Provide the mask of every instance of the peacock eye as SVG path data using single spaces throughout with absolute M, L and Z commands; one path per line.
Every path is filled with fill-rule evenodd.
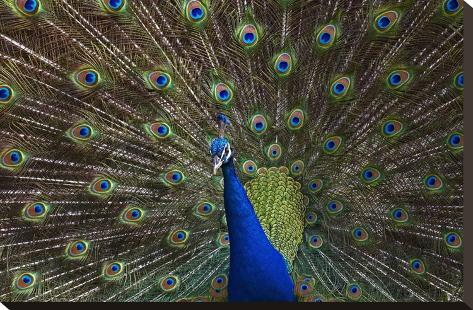
M 259 40 L 259 36 L 257 28 L 253 25 L 252 24 L 248 24 L 244 26 L 243 26 L 239 34 L 239 41 L 241 45 L 248 48 L 249 47 L 253 47 L 257 45 Z
M 75 79 L 78 84 L 83 87 L 88 88 L 92 88 L 96 87 L 99 83 L 100 79 L 99 73 L 96 70 L 92 69 L 85 69 L 81 70 L 75 74 Z
M 160 281 L 160 286 L 163 291 L 167 293 L 175 290 L 178 289 L 180 282 L 179 278 L 177 276 L 173 275 L 169 275 L 165 277 L 163 277 Z
M 0 108 L 2 104 L 6 104 L 10 102 L 14 95 L 13 89 L 8 85 L 2 84 L 0 84 Z
M 433 174 L 431 175 L 429 175 L 424 178 L 424 184 L 427 189 L 432 192 L 438 192 L 443 190 L 445 185 L 441 177 L 437 175 Z
M 210 215 L 214 213 L 216 209 L 215 205 L 207 201 L 202 201 L 195 206 L 194 211 L 194 215 L 195 215 L 200 218 L 204 219 L 208 219 Z
M 228 280 L 227 276 L 223 274 L 220 274 L 216 276 L 211 280 L 210 295 L 215 299 L 219 299 L 227 297 L 227 293 Z
M 335 200 L 331 200 L 333 201 L 329 201 L 326 205 L 326 209 L 328 213 L 333 215 L 338 214 L 342 211 L 343 211 L 344 207 L 343 203 L 340 203 L 342 202 Z
M 147 77 L 149 83 L 154 89 L 164 91 L 169 89 L 172 88 L 173 82 L 173 80 L 171 76 L 168 72 L 162 71 L 155 71 L 150 73 L 149 73 Z
M 378 182 L 380 180 L 382 176 L 381 172 L 377 169 L 373 167 L 366 167 L 361 173 L 361 177 L 362 181 L 366 184 L 377 184 L 377 180 Z
M 379 32 L 385 32 L 391 29 L 397 22 L 399 18 L 399 13 L 395 11 L 386 11 L 386 12 L 379 14 L 375 19 L 374 25 L 376 30 Z
M 250 128 L 252 132 L 258 135 L 260 135 L 264 133 L 266 131 L 267 127 L 267 122 L 266 117 L 260 114 L 257 114 L 253 116 L 250 121 Z
M 233 97 L 233 91 L 231 87 L 225 83 L 219 83 L 214 86 L 214 97 L 215 99 L 218 104 L 226 105 L 230 103 L 232 101 Z
M 458 233 L 454 232 L 449 232 L 451 233 L 446 234 L 444 238 L 446 243 L 447 247 L 451 249 L 457 249 L 461 247 L 462 245 L 462 239 L 460 235 Z
M 329 155 L 334 154 L 338 151 L 342 143 L 342 138 L 338 136 L 334 136 L 326 139 L 323 146 L 324 146 L 324 152 Z
M 320 30 L 317 35 L 317 44 L 322 48 L 326 49 L 332 46 L 335 41 L 335 38 L 337 34 L 337 30 L 335 25 L 327 25 Z
M 188 231 L 180 229 L 181 230 L 176 230 L 171 232 L 168 237 L 168 244 L 174 247 L 184 247 L 188 241 L 190 236 L 190 234 Z
M 363 242 L 368 240 L 368 233 L 365 229 L 360 227 L 357 227 L 352 230 L 352 235 L 355 241 Z
M 246 160 L 242 165 L 242 171 L 246 174 L 251 176 L 255 174 L 257 170 L 257 166 L 255 162 L 252 160 Z
M 292 70 L 293 61 L 291 55 L 287 53 L 281 53 L 281 54 L 277 56 L 274 62 L 274 69 L 276 73 L 279 77 L 285 77 L 291 74 Z
M 280 145 L 278 144 L 272 144 L 268 147 L 267 152 L 267 156 L 270 160 L 275 161 L 279 159 L 281 157 L 282 153 L 282 149 Z
M 346 293 L 347 297 L 353 300 L 357 300 L 361 298 L 362 294 L 362 290 L 360 286 L 358 284 L 354 283 L 355 284 L 350 284 L 347 286 Z
M 28 154 L 18 149 L 14 148 L 9 148 L 11 149 L 7 149 L 3 150 L 0 154 L 1 158 L 0 167 L 1 167 L 8 170 L 15 171 L 19 169 L 27 160 L 29 156 Z
M 40 10 L 41 3 L 40 0 L 15 0 L 14 3 L 17 10 L 24 15 L 29 17 L 30 16 L 36 15 Z
M 397 89 L 401 87 L 410 81 L 411 77 L 411 75 L 408 71 L 404 70 L 396 70 L 392 72 L 391 72 L 388 77 L 388 83 L 389 87 L 393 89 Z
M 164 178 L 163 179 L 166 185 L 175 186 L 182 184 L 186 179 L 185 175 L 184 174 L 181 170 L 177 169 L 172 169 L 164 174 Z
M 331 94 L 335 99 L 339 99 L 346 96 L 347 95 L 351 85 L 351 79 L 347 77 L 341 77 L 333 82 L 331 86 Z
M 389 120 L 385 122 L 384 122 L 382 126 L 382 134 L 387 138 L 392 138 L 400 135 L 404 129 L 404 127 L 402 123 L 396 120 Z
M 311 211 L 309 211 L 306 215 L 306 223 L 311 224 L 313 224 L 317 222 L 318 218 L 317 214 Z
M 73 141 L 78 142 L 85 142 L 90 140 L 96 136 L 96 133 L 92 126 L 86 123 L 76 125 L 70 129 L 69 130 L 67 134 Z
M 197 25 L 205 21 L 207 17 L 207 8 L 201 1 L 197 0 L 187 0 L 187 4 L 185 8 L 185 12 L 187 20 L 191 23 Z
M 110 178 L 106 177 L 99 176 L 90 184 L 89 188 L 90 192 L 94 195 L 103 197 L 107 197 L 114 191 L 116 187 L 116 183 L 112 180 Z
M 463 5 L 461 0 L 445 0 L 443 6 L 445 14 L 451 16 L 455 15 L 463 9 Z
M 409 215 L 407 211 L 402 208 L 396 208 L 391 211 L 391 217 L 395 222 L 400 223 L 404 223 L 408 221 L 409 219 Z
M 125 8 L 126 4 L 126 0 L 101 0 L 103 5 L 108 12 L 112 13 L 116 13 L 121 11 Z
M 227 247 L 230 243 L 230 238 L 228 232 L 224 232 L 219 234 L 217 240 L 217 244 L 221 247 Z
M 294 130 L 301 129 L 304 124 L 305 118 L 305 114 L 303 110 L 299 109 L 295 109 L 289 114 L 287 122 L 287 125 L 289 129 Z
M 425 273 L 425 265 L 423 261 L 419 259 L 412 259 L 410 262 L 410 266 L 412 271 L 417 274 L 421 274 Z
M 315 193 L 313 194 L 320 192 L 323 186 L 323 181 L 320 179 L 312 179 L 308 184 L 308 189 L 310 193 Z
M 9 151 L 5 156 L 4 163 L 6 165 L 17 165 L 21 162 L 23 157 L 21 152 L 16 150 L 11 150 L 13 151 Z
M 135 225 L 141 222 L 144 218 L 145 213 L 144 210 L 138 207 L 134 206 L 129 206 L 124 209 L 124 210 L 121 215 L 121 218 L 124 223 L 127 224 Z
M 123 263 L 118 261 L 114 261 L 112 262 L 106 263 L 103 268 L 103 272 L 102 273 L 106 280 L 116 280 L 120 278 L 123 274 L 125 269 Z
M 154 138 L 160 139 L 164 139 L 168 138 L 172 135 L 172 131 L 170 126 L 168 123 L 161 121 L 156 121 L 158 122 L 151 123 L 148 128 L 149 132 L 151 133 Z
M 303 161 L 301 160 L 295 160 L 291 165 L 290 171 L 292 175 L 297 176 L 301 175 L 304 171 L 305 165 Z
M 22 216 L 24 220 L 31 221 L 39 221 L 44 219 L 48 213 L 50 208 L 48 204 L 41 202 L 34 202 L 36 203 L 31 203 L 26 205 L 23 209 L 22 212 Z
M 36 285 L 37 279 L 37 278 L 34 273 L 29 272 L 25 272 L 18 275 L 14 278 L 14 286 L 18 291 L 19 293 L 23 293 L 23 292 L 31 289 Z
M 296 281 L 295 286 L 295 294 L 299 297 L 304 297 L 308 296 L 313 292 L 314 288 L 314 281 L 313 281 L 310 279 L 300 279 Z
M 215 289 L 222 289 L 226 288 L 228 284 L 228 280 L 227 276 L 223 274 L 219 274 L 212 279 L 211 283 L 211 287 Z
M 78 240 L 72 242 L 67 245 L 66 250 L 66 255 L 70 258 L 76 259 L 77 258 L 84 258 L 87 256 L 89 249 L 89 244 L 87 241 L 83 240 Z
M 323 239 L 321 236 L 317 235 L 313 235 L 309 237 L 308 242 L 309 246 L 315 249 L 318 249 L 322 247 L 323 243 Z

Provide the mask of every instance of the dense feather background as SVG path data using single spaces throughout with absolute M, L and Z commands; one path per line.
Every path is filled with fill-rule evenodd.
M 299 246 L 292 272 L 295 279 L 312 276 L 311 292 L 296 291 L 301 300 L 422 301 L 457 301 L 462 299 L 463 265 L 461 243 L 463 220 L 463 106 L 463 1 L 427 1 L 203 0 L 204 22 L 193 23 L 186 14 L 186 6 L 197 1 L 163 1 L 49 0 L 1 1 L 0 6 L 0 209 L 0 301 L 128 301 L 225 300 L 225 289 L 217 292 L 213 280 L 228 271 L 228 244 L 222 241 L 226 233 L 221 176 L 212 176 L 209 139 L 217 134 L 216 112 L 223 112 L 233 121 L 227 133 L 241 168 L 246 160 L 252 160 L 256 168 L 288 166 L 299 160 L 303 162 L 303 173 L 292 176 L 308 199 L 305 211 L 318 217 L 314 224 L 306 218 L 303 242 Z M 258 41 L 252 49 L 242 45 L 240 29 L 247 24 L 255 25 Z M 290 75 L 282 77 L 275 72 L 275 62 L 282 52 L 291 56 Z M 399 19 L 385 32 L 375 29 L 380 16 L 388 11 L 396 11 Z M 234 96 L 227 105 L 216 99 L 215 86 L 223 82 Z M 328 49 L 320 44 L 320 31 L 329 24 L 337 30 Z M 409 73 L 409 80 L 398 88 L 390 85 L 391 74 L 397 70 Z M 149 77 L 152 72 L 168 73 L 168 89 L 160 89 Z M 345 76 L 351 82 L 345 95 L 334 97 L 334 83 Z M 382 176 L 375 185 L 362 180 L 366 168 L 375 168 Z M 391 137 L 382 132 L 387 121 L 402 123 L 402 131 Z M 263 134 L 256 134 L 251 119 L 260 114 L 268 124 Z M 323 151 L 328 138 L 339 137 L 343 144 L 332 154 Z M 293 129 L 290 116 L 296 108 L 303 112 L 303 125 Z M 359 227 L 367 231 L 370 242 L 354 242 L 353 230 Z M 276 142 L 282 149 L 277 161 L 267 156 L 267 147 Z M 343 210 L 334 217 L 328 208 L 333 200 L 343 204 Z M 163 137 L 154 133 L 152 124 L 165 125 L 170 134 Z M 323 246 L 314 250 L 309 241 L 314 234 L 325 240 Z M 87 251 L 75 257 L 70 248 L 80 241 Z M 75 135 L 86 124 L 91 138 L 79 140 Z M 392 215 L 400 208 L 410 219 L 403 223 Z M 244 183 L 256 176 L 242 168 L 239 176 Z M 310 191 L 312 180 L 323 180 L 322 190 Z M 129 209 L 139 213 L 139 221 L 126 218 Z M 363 292 L 359 297 L 349 293 L 354 283 Z M 182 243 L 171 240 L 178 231 L 186 235 Z M 119 275 L 106 276 L 114 263 Z M 201 203 L 207 203 L 211 211 L 199 212 Z M 111 190 L 102 193 L 104 179 Z M 33 211 L 39 202 L 43 212 Z M 80 79 L 88 73 L 89 82 Z

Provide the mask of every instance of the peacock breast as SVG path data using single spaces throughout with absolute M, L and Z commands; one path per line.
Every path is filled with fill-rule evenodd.
M 307 203 L 308 199 L 301 192 L 301 184 L 289 176 L 289 170 L 285 167 L 273 167 L 269 168 L 258 168 L 255 178 L 245 183 L 245 188 L 248 196 L 254 208 L 256 214 L 268 238 L 272 244 L 284 257 L 290 270 L 292 270 L 292 265 L 298 250 L 299 246 L 303 240 L 304 224 Z

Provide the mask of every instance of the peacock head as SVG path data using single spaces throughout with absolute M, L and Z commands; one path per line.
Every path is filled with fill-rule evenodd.
M 232 155 L 233 153 L 231 149 L 230 144 L 226 138 L 222 137 L 218 137 L 213 139 L 210 146 L 210 153 L 212 157 L 213 169 L 214 176 L 220 167 L 224 164 L 228 163 L 233 159 Z
M 214 176 L 222 165 L 230 162 L 233 158 L 232 154 L 234 155 L 228 141 L 224 136 L 225 130 L 231 123 L 229 119 L 226 115 L 222 113 L 218 113 L 216 119 L 218 123 L 219 129 L 219 137 L 212 140 L 210 147 L 210 153 L 212 157 L 213 169 Z

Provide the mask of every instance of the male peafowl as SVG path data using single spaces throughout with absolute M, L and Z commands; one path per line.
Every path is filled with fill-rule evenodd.
M 324 0 L 0 0 L 0 301 L 460 301 L 463 297 L 463 173 L 463 0 Z

